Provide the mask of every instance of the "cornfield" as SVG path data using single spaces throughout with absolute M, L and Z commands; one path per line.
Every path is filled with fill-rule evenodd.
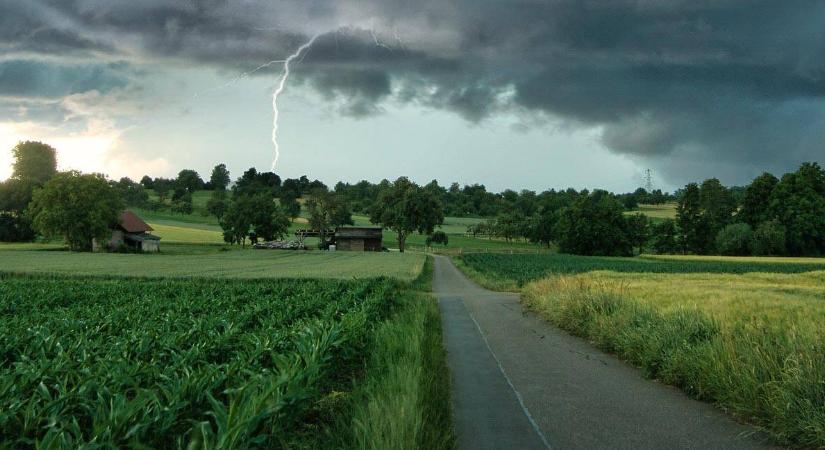
M 346 386 L 362 364 L 373 324 L 390 314 L 398 282 L 381 278 L 361 281 L 309 280 L 257 280 L 247 281 L 47 278 L 6 276 L 0 279 L 0 318 L 4 326 L 0 339 L 0 448 L 102 448 L 125 447 L 148 448 L 268 448 L 297 446 L 322 416 L 318 411 L 320 400 L 340 386 Z

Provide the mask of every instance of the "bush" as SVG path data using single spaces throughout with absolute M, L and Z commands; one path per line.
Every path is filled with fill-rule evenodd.
M 426 247 L 430 247 L 434 244 L 441 244 L 447 246 L 449 241 L 448 236 L 442 231 L 436 231 L 430 235 L 426 239 Z
M 750 251 L 755 256 L 761 256 L 784 255 L 786 252 L 786 247 L 785 236 L 786 230 L 783 225 L 775 221 L 769 221 L 760 224 L 754 232 L 750 244 Z
M 750 226 L 744 223 L 738 223 L 725 226 L 717 235 L 716 240 L 716 247 L 720 254 L 732 256 L 742 256 L 750 254 L 749 246 L 753 235 L 753 232 Z

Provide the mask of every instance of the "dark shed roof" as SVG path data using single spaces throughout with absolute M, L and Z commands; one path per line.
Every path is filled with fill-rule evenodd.
M 146 223 L 131 211 L 125 210 L 120 216 L 118 222 L 119 226 L 128 233 L 141 233 L 153 231 L 153 228 Z
M 335 234 L 336 239 L 344 238 L 345 239 L 349 238 L 354 239 L 382 239 L 382 228 L 378 227 L 348 227 L 346 228 L 340 228 L 336 229 Z

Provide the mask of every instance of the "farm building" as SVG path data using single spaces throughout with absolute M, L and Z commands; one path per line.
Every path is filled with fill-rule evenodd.
M 159 252 L 159 247 L 160 237 L 150 234 L 153 229 L 135 214 L 127 210 L 120 214 L 117 226 L 112 230 L 112 234 L 110 239 L 102 245 L 93 240 L 93 251 L 99 251 L 108 250 L 110 251 L 125 247 L 134 250 L 145 252 Z
M 382 251 L 382 228 L 378 227 L 347 227 L 345 228 L 337 228 L 334 235 L 335 244 L 337 250 L 348 251 Z

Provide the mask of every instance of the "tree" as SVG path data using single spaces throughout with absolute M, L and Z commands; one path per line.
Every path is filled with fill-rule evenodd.
M 206 208 L 208 212 L 220 220 L 222 218 L 228 207 L 227 200 L 227 194 L 225 190 L 219 189 L 215 189 L 212 193 L 208 202 L 207 203 Z
M 274 198 L 270 195 L 266 193 L 259 193 L 252 197 L 252 204 L 254 208 L 251 219 L 252 229 L 256 236 L 267 241 L 283 238 L 287 233 L 290 223 L 289 219 L 281 208 L 274 202 Z
M 441 244 L 446 247 L 449 241 L 447 234 L 439 230 L 432 233 L 431 235 L 427 236 L 425 243 L 427 247 L 431 247 L 433 243 L 437 244 Z
M 126 205 L 142 207 L 148 203 L 149 197 L 142 184 L 137 183 L 127 177 L 123 177 L 118 182 L 109 182 L 112 186 L 119 194 Z
M 175 181 L 175 190 L 182 190 L 191 194 L 199 190 L 203 189 L 204 185 L 203 181 L 196 171 L 189 169 L 185 169 L 180 171 L 176 180 Z
M 700 194 L 702 214 L 710 229 L 709 230 L 711 239 L 716 236 L 721 229 L 732 222 L 733 214 L 736 210 L 736 202 L 733 196 L 729 190 L 723 186 L 717 178 L 712 178 L 704 181 L 700 187 Z
M 35 229 L 46 237 L 63 237 L 72 250 L 90 250 L 94 239 L 102 240 L 109 237 L 111 228 L 116 222 L 123 207 L 122 201 L 115 190 L 110 186 L 102 175 L 85 175 L 75 171 L 58 173 L 40 189 L 36 190 L 27 211 Z
M 628 235 L 631 245 L 637 248 L 639 254 L 643 253 L 645 245 L 646 245 L 650 237 L 650 219 L 642 214 L 638 213 L 626 217 Z
M 12 178 L 31 182 L 37 185 L 41 185 L 45 183 L 57 173 L 56 150 L 52 147 L 44 143 L 33 141 L 25 141 L 17 144 L 12 150 L 12 154 L 15 159 L 13 166 Z
M 297 199 L 292 192 L 283 192 L 279 198 L 279 202 L 281 207 L 285 213 L 293 222 L 295 218 L 300 217 L 301 206 Z
M 193 202 L 192 193 L 184 191 L 181 195 L 177 196 L 172 206 L 172 211 L 185 215 L 192 214 L 193 210 Z
M 673 254 L 679 252 L 678 233 L 675 220 L 667 219 L 662 222 L 653 226 L 652 233 L 652 249 L 658 254 Z
M 726 226 L 720 230 L 716 237 L 716 248 L 719 253 L 723 255 L 734 256 L 747 256 L 750 252 L 750 246 L 753 232 L 750 226 L 745 223 L 735 223 Z
M 144 188 L 145 189 L 154 189 L 154 181 L 150 176 L 146 175 L 145 175 L 141 178 L 140 183 Z
M 704 254 L 708 252 L 712 246 L 715 235 L 710 234 L 710 226 L 706 218 L 703 213 L 700 187 L 695 183 L 690 183 L 685 186 L 681 193 L 677 207 L 677 222 L 680 233 L 680 241 L 684 251 L 690 251 L 700 254 Z
M 786 254 L 785 234 L 786 232 L 785 227 L 776 221 L 768 221 L 760 224 L 754 231 L 751 239 L 749 248 L 752 255 L 757 256 L 780 256 Z
M 770 200 L 774 189 L 779 181 L 774 175 L 766 172 L 754 179 L 745 189 L 741 209 L 737 215 L 737 219 L 742 222 L 746 223 L 755 228 L 760 224 L 771 219 L 770 214 Z
M 825 254 L 825 171 L 816 163 L 804 163 L 796 172 L 785 174 L 776 186 L 771 196 L 770 205 L 770 216 L 776 219 L 786 228 L 786 245 L 788 253 L 795 256 L 816 256 Z
M 220 223 L 224 231 L 224 238 L 227 243 L 238 243 L 245 247 L 246 239 L 252 235 L 268 240 L 284 237 L 289 227 L 289 221 L 283 212 L 275 203 L 273 197 L 264 192 L 251 195 L 234 195 Z
M 430 191 L 423 189 L 405 177 L 400 177 L 392 185 L 380 192 L 378 198 L 370 212 L 371 223 L 380 224 L 385 228 L 392 230 L 396 233 L 400 252 L 404 252 L 406 239 L 409 234 L 416 231 L 422 234 L 431 234 L 436 226 L 442 224 L 444 219 L 443 208 L 440 200 Z
M 542 208 L 541 212 L 533 217 L 531 220 L 528 236 L 531 242 L 539 243 L 549 248 L 550 244 L 555 237 L 554 232 L 558 218 L 558 212 L 548 208 Z
M 560 252 L 584 255 L 615 256 L 628 256 L 633 254 L 632 246 L 623 212 L 623 205 L 611 194 L 602 190 L 596 190 L 589 194 L 579 196 L 570 206 L 562 211 L 556 230 L 558 244 Z
M 160 178 L 156 178 L 153 183 L 154 187 L 154 190 L 157 195 L 160 202 L 163 203 L 166 199 L 169 193 L 172 189 L 174 185 L 174 180 Z
M 251 196 L 234 196 L 220 222 L 220 224 L 224 232 L 224 240 L 231 244 L 239 244 L 244 247 L 247 238 L 252 229 L 252 217 L 254 205 Z
M 225 164 L 222 163 L 215 166 L 212 171 L 210 178 L 210 182 L 213 190 L 226 190 L 230 182 L 230 173 L 227 169 Z
M 320 241 L 319 246 L 322 248 L 327 248 L 326 233 L 329 228 L 333 228 L 345 225 L 350 225 L 355 224 L 351 216 L 351 212 L 348 204 L 341 195 L 329 192 L 324 189 L 315 189 L 310 194 L 305 204 L 309 218 L 308 219 L 310 228 L 318 230 Z

